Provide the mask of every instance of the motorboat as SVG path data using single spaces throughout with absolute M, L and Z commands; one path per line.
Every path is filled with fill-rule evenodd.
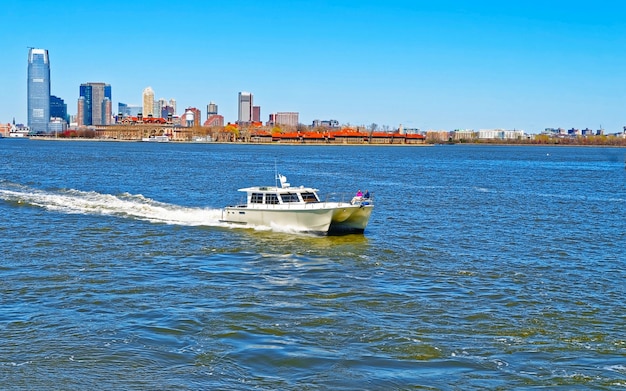
M 303 186 L 295 187 L 290 185 L 284 175 L 277 174 L 275 186 L 258 186 L 239 189 L 238 191 L 246 193 L 246 203 L 224 207 L 221 222 L 251 226 L 262 226 L 274 229 L 290 229 L 297 231 L 325 235 L 332 234 L 363 233 L 367 225 L 374 206 L 373 198 L 355 197 L 347 201 L 341 200 L 334 201 L 328 200 L 321 200 L 318 194 L 318 189 Z

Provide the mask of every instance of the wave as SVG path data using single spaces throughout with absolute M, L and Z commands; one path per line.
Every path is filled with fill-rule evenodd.
M 84 191 L 73 189 L 41 190 L 18 184 L 3 182 L 0 186 L 0 200 L 17 204 L 36 207 L 67 214 L 104 215 L 126 218 L 132 218 L 157 223 L 191 226 L 216 226 L 229 227 L 229 224 L 220 223 L 222 209 L 187 207 L 160 202 L 137 194 L 124 193 L 117 195 L 99 193 L 94 191 Z

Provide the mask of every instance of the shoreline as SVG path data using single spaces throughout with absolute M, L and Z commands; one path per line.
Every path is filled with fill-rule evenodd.
M 68 141 L 87 142 L 91 141 L 96 142 L 117 142 L 155 144 L 210 144 L 233 145 L 249 145 L 288 146 L 395 146 L 422 147 L 435 146 L 435 144 L 428 144 L 422 143 L 418 144 L 404 143 L 389 144 L 381 143 L 377 144 L 361 143 L 315 143 L 311 142 L 305 143 L 300 143 L 274 142 L 270 143 L 248 142 L 235 142 L 213 141 L 209 142 L 205 141 L 172 141 L 162 142 L 135 140 L 104 139 L 100 138 L 66 138 L 44 137 L 26 137 L 22 138 L 11 138 L 14 139 L 41 141 Z
M 70 138 L 47 137 L 2 137 L 2 139 L 15 140 L 54 141 L 88 142 L 135 143 L 158 144 L 208 144 L 231 145 L 256 145 L 279 146 L 335 146 L 339 147 L 346 146 L 379 147 L 428 147 L 451 146 L 461 145 L 477 147 L 488 146 L 512 146 L 535 147 L 541 146 L 546 147 L 593 147 L 616 148 L 626 148 L 624 145 L 595 144 L 557 143 L 551 144 L 529 143 L 446 143 L 394 143 L 376 143 L 372 144 L 368 143 L 316 143 L 312 142 L 304 143 L 273 142 L 269 143 L 250 142 L 198 141 L 180 141 L 154 142 L 138 140 L 128 140 L 74 137 Z

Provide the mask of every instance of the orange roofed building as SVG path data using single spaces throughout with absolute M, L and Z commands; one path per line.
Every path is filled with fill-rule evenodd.
M 274 142 L 287 143 L 305 143 L 316 144 L 323 143 L 346 144 L 425 144 L 425 137 L 420 134 L 405 134 L 397 132 L 392 133 L 386 132 L 365 132 L 349 128 L 344 128 L 336 131 L 329 130 L 321 132 L 317 131 L 275 132 L 272 134 L 267 131 L 259 129 L 251 132 L 251 142 L 268 142 L 269 139 Z

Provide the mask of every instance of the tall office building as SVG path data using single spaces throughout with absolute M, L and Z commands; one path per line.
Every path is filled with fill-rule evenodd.
M 64 100 L 51 94 L 50 99 L 50 118 L 60 118 L 64 120 L 69 123 L 69 118 L 67 114 L 67 104 L 65 104 Z
M 255 122 L 260 122 L 261 120 L 261 107 L 259 106 L 253 106 L 252 111 L 252 121 Z
M 27 98 L 28 113 L 27 122 L 32 132 L 39 133 L 47 133 L 50 116 L 50 65 L 49 61 L 48 50 L 43 49 L 29 48 L 28 63 Z
M 239 92 L 238 99 L 238 123 L 242 124 L 247 123 L 251 123 L 252 119 L 253 95 L 248 92 Z
M 211 116 L 212 115 L 217 115 L 218 113 L 218 106 L 214 102 L 210 102 L 207 106 L 207 118 Z
M 143 90 L 142 97 L 143 107 L 143 111 L 142 113 L 143 117 L 147 117 L 150 115 L 154 116 L 154 92 L 151 87 L 147 87 Z
M 78 102 L 78 126 L 103 125 L 108 125 L 111 123 L 112 103 L 111 85 L 103 83 L 85 83 L 80 85 L 80 96 Z
M 169 105 L 172 109 L 174 114 L 176 113 L 176 100 L 172 98 L 169 101 Z

